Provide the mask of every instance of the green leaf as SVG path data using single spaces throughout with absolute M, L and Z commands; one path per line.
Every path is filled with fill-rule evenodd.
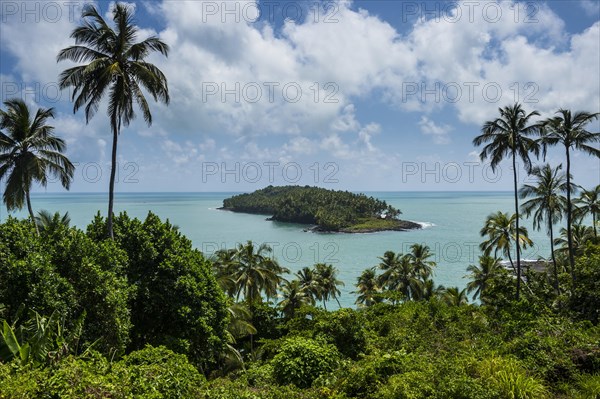
M 5 344 L 8 348 L 12 354 L 11 358 L 18 355 L 21 348 L 12 329 L 6 321 L 5 319 L 3 322 L 3 329 L 2 336 Z M 11 360 L 9 359 L 3 359 L 6 360 Z

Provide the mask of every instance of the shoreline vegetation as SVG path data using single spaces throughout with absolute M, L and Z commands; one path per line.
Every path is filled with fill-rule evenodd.
M 240 213 L 256 214 L 270 216 L 265 220 L 310 225 L 305 231 L 328 233 L 370 233 L 384 231 L 405 231 L 423 228 L 421 224 L 397 218 L 402 212 L 381 200 L 361 194 L 357 194 L 346 191 L 338 191 L 308 186 L 269 186 L 251 193 L 235 195 L 223 201 L 223 206 L 217 209 Z

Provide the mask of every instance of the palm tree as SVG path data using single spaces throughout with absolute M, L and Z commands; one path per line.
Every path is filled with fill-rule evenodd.
M 518 253 L 522 247 L 524 250 L 529 245 L 533 245 L 532 241 L 528 237 L 528 232 L 526 228 L 521 226 L 517 228 L 517 215 L 515 214 L 509 217 L 508 213 L 504 213 L 500 212 L 487 216 L 486 223 L 479 233 L 483 237 L 487 235 L 488 239 L 480 244 L 480 248 L 484 253 L 488 257 L 493 251 L 496 258 L 500 251 L 508 258 L 512 268 L 517 276 L 517 293 L 520 288 L 521 275 L 519 274 L 520 269 L 514 265 L 510 251 L 513 244 L 514 244 Z
M 48 181 L 47 174 L 59 179 L 64 188 L 69 189 L 74 173 L 74 166 L 63 153 L 66 148 L 65 142 L 53 133 L 54 128 L 46 124 L 47 120 L 54 117 L 54 112 L 52 108 L 48 109 L 39 108 L 32 119 L 32 113 L 24 101 L 19 99 L 13 99 L 5 102 L 6 110 L 0 110 L 0 144 L 0 180 L 7 177 L 3 200 L 8 210 L 21 209 L 26 202 L 31 221 L 35 223 L 35 218 L 31 204 L 30 191 L 34 182 L 38 183 L 45 187 Z
M 409 300 L 414 297 L 414 293 L 420 291 L 420 286 L 422 282 L 412 262 L 412 259 L 407 255 L 395 254 L 391 251 L 387 251 L 381 259 L 382 261 L 379 266 L 384 272 L 379 276 L 380 286 L 392 291 L 396 291 L 402 295 L 403 300 Z
M 559 237 L 554 240 L 554 245 L 561 247 L 555 251 L 559 253 L 568 255 L 571 247 L 574 254 L 578 256 L 582 255 L 585 243 L 593 237 L 593 230 L 591 227 L 579 224 L 574 224 L 571 230 L 571 245 L 569 245 L 568 230 L 564 228 L 561 228 Z
M 512 160 L 516 222 L 517 242 L 519 242 L 520 227 L 519 222 L 519 205 L 517 191 L 518 180 L 517 173 L 517 156 L 522 160 L 528 173 L 531 169 L 530 152 L 539 156 L 539 147 L 535 139 L 530 137 L 539 133 L 541 125 L 537 124 L 530 125 L 531 118 L 540 114 L 536 111 L 526 114 L 520 104 L 516 103 L 512 106 L 508 106 L 499 109 L 500 117 L 494 120 L 485 122 L 482 129 L 482 134 L 473 140 L 475 147 L 487 143 L 483 148 L 479 158 L 483 161 L 489 158 L 493 172 L 503 159 L 509 156 Z M 516 297 L 519 298 L 521 277 L 520 250 L 518 244 L 516 250 L 517 272 L 517 286 Z
M 495 258 L 501 251 L 508 259 L 516 274 L 517 270 L 513 262 L 510 251 L 513 244 L 517 242 L 516 218 L 516 214 L 510 216 L 506 213 L 499 212 L 489 215 L 486 220 L 484 227 L 481 229 L 480 234 L 483 238 L 487 235 L 488 239 L 480 244 L 480 248 L 484 253 L 484 255 L 489 256 L 493 250 Z M 525 249 L 528 245 L 532 245 L 532 241 L 528 237 L 528 233 L 526 227 L 519 227 L 519 232 L 518 236 L 519 244 L 515 246 Z
M 429 246 L 418 244 L 414 244 L 410 247 L 412 251 L 407 255 L 415 269 L 415 271 L 424 281 L 431 276 L 433 268 L 436 266 L 436 262 L 429 260 L 433 255 L 430 250 Z
M 413 293 L 413 300 L 428 300 L 434 297 L 439 296 L 446 290 L 442 285 L 435 286 L 435 282 L 430 278 L 420 282 L 416 287 L 417 288 Z
M 585 126 L 599 117 L 600 113 L 576 112 L 573 116 L 571 110 L 560 109 L 555 117 L 544 120 L 541 141 L 545 155 L 548 146 L 552 146 L 560 144 L 565 147 L 566 159 L 567 199 L 567 237 L 569 252 L 569 258 L 570 270 L 573 284 L 575 282 L 574 267 L 574 255 L 572 239 L 572 217 L 571 188 L 571 164 L 570 155 L 571 149 L 576 149 L 596 157 L 600 158 L 600 150 L 599 150 L 587 144 L 600 143 L 600 133 L 592 133 L 585 130 Z
M 261 302 L 263 292 L 267 298 L 272 298 L 276 297 L 278 289 L 281 283 L 286 280 L 281 275 L 290 271 L 280 266 L 277 261 L 268 255 L 272 252 L 272 248 L 266 244 L 261 244 L 257 249 L 250 240 L 244 245 L 240 243 L 234 256 L 236 262 L 235 267 L 232 271 L 236 284 L 236 300 L 238 300 L 241 294 L 249 305 L 256 301 Z
M 213 256 L 211 257 L 213 273 L 220 287 L 228 296 L 233 298 L 236 294 L 237 290 L 236 280 L 234 277 L 235 272 L 239 267 L 236 257 L 237 250 L 235 249 L 221 249 L 215 252 Z
M 242 355 L 234 346 L 238 339 L 258 333 L 256 329 L 252 324 L 252 313 L 244 303 L 233 303 L 228 307 L 229 321 L 225 334 L 226 342 L 225 349 L 222 355 L 222 367 L 225 371 L 229 371 L 235 368 L 244 368 L 244 363 Z
M 364 306 L 368 307 L 381 301 L 380 295 L 380 289 L 376 272 L 375 267 L 373 267 L 363 271 L 359 277 L 356 286 L 358 290 L 351 293 L 355 294 L 359 294 L 355 303 L 360 306 Z
M 468 266 L 467 270 L 471 274 L 469 276 L 471 280 L 467 285 L 467 292 L 470 293 L 474 291 L 473 300 L 479 297 L 484 301 L 485 290 L 490 279 L 493 278 L 502 267 L 498 258 L 487 256 L 481 256 L 479 259 L 479 266 L 473 265 Z
M 565 174 L 561 172 L 562 164 L 553 169 L 547 164 L 542 167 L 536 167 L 532 169 L 531 175 L 535 177 L 536 181 L 535 185 L 525 184 L 519 191 L 521 200 L 528 197 L 534 197 L 522 204 L 522 210 L 528 218 L 533 212 L 533 227 L 539 231 L 544 224 L 550 237 L 551 253 L 553 263 L 556 292 L 560 293 L 558 282 L 558 269 L 554 249 L 554 241 L 553 226 L 562 220 L 563 213 L 566 208 L 566 199 L 562 194 L 567 191 L 567 183 Z
M 345 284 L 342 281 L 337 279 L 338 270 L 331 264 L 318 263 L 314 265 L 315 273 L 315 278 L 321 294 L 321 299 L 326 310 L 326 302 L 332 298 L 335 299 L 341 309 L 341 305 L 338 299 L 341 293 L 337 286 Z
M 319 287 L 316 280 L 315 272 L 314 268 L 305 267 L 296 273 L 296 275 L 300 283 L 301 288 L 309 295 L 312 297 L 313 302 L 321 299 L 321 294 L 319 291 Z
M 48 210 L 43 210 L 38 212 L 38 216 L 35 217 L 35 222 L 37 226 L 39 231 L 52 231 L 56 230 L 60 226 L 69 227 L 71 220 L 68 212 L 61 216 L 59 212 L 52 214 Z
M 133 23 L 133 9 L 122 3 L 116 3 L 111 11 L 115 29 L 108 25 L 94 5 L 86 5 L 82 11 L 83 24 L 72 31 L 71 38 L 75 39 L 75 45 L 61 50 L 56 58 L 58 62 L 68 60 L 77 63 L 88 63 L 67 69 L 61 73 L 59 83 L 61 89 L 73 88 L 74 113 L 85 104 L 86 123 L 92 118 L 98 109 L 104 96 L 108 95 L 108 113 L 113 137 L 107 227 L 109 237 L 113 238 L 113 209 L 118 137 L 122 126 L 128 126 L 135 117 L 134 102 L 138 105 L 148 126 L 152 125 L 152 116 L 142 88 L 152 95 L 155 101 L 169 102 L 169 96 L 167 80 L 163 73 L 154 65 L 144 60 L 152 53 L 156 51 L 168 57 L 169 47 L 156 37 L 150 37 L 140 42 L 136 42 L 137 34 L 140 30 Z
M 293 318 L 296 310 L 305 305 L 314 304 L 314 299 L 301 284 L 300 280 L 293 280 L 291 281 L 287 281 L 283 284 L 282 289 L 281 300 L 278 305 L 279 307 L 287 318 Z
M 451 306 L 463 306 L 468 304 L 468 298 L 467 294 L 466 289 L 459 291 L 457 287 L 451 287 L 444 290 L 442 297 L 442 301 Z
M 574 219 L 581 220 L 587 215 L 591 215 L 594 233 L 594 236 L 597 237 L 597 216 L 600 215 L 600 185 L 597 185 L 594 189 L 588 190 L 583 190 L 578 198 L 573 201 L 576 207 L 573 211 L 574 215 Z

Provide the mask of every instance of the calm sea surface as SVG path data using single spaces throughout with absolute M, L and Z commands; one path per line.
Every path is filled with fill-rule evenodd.
M 357 278 L 364 269 L 378 264 L 378 258 L 387 250 L 407 253 L 412 243 L 423 243 L 430 246 L 438 264 L 434 277 L 437 284 L 463 288 L 468 281 L 463 277 L 469 264 L 476 263 L 479 255 L 480 230 L 487 215 L 496 211 L 513 212 L 512 194 L 508 192 L 370 192 L 366 194 L 382 199 L 403 212 L 402 218 L 424 224 L 422 230 L 406 232 L 383 232 L 364 234 L 324 234 L 305 232 L 302 225 L 266 221 L 264 216 L 242 214 L 216 210 L 231 193 L 138 193 L 116 194 L 116 212 L 127 211 L 129 215 L 142 218 L 150 211 L 179 226 L 181 231 L 193 241 L 194 245 L 208 255 L 221 248 L 229 248 L 251 239 L 256 243 L 268 243 L 273 247 L 275 257 L 293 272 L 318 262 L 333 263 L 339 270 L 340 279 L 345 283 L 340 300 L 343 306 L 353 306 L 355 297 L 352 292 Z M 43 209 L 69 213 L 73 224 L 84 229 L 99 209 L 105 216 L 106 210 L 107 194 L 64 194 L 34 194 L 32 201 L 35 211 Z M 549 243 L 544 231 L 534 231 L 528 220 L 525 224 L 535 245 L 524 252 L 524 258 L 531 259 L 549 255 Z M 0 211 L 1 221 L 9 215 L 3 207 Z M 18 217 L 27 216 L 25 210 L 11 214 Z

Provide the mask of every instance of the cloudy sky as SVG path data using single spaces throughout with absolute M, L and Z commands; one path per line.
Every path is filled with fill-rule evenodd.
M 155 34 L 171 46 L 169 57 L 149 57 L 167 75 L 172 102 L 168 106 L 151 103 L 155 123 L 148 128 L 140 117 L 120 134 L 118 191 L 246 191 L 272 184 L 314 184 L 329 188 L 372 191 L 437 190 L 510 190 L 512 171 L 504 164 L 495 173 L 479 159 L 471 143 L 484 121 L 497 117 L 498 108 L 520 101 L 527 111 L 538 110 L 545 118 L 560 108 L 600 112 L 600 2 L 594 0 L 534 2 L 488 1 L 442 2 L 378 1 L 164 1 L 134 2 L 140 40 Z M 111 138 L 105 105 L 87 125 L 81 112 L 73 114 L 69 91 L 57 91 L 57 76 L 71 64 L 55 62 L 61 48 L 74 44 L 68 35 L 80 22 L 82 1 L 27 2 L 2 0 L 0 12 L 0 77 L 2 101 L 15 97 L 24 98 L 31 106 L 55 107 L 57 115 L 53 123 L 57 133 L 67 140 L 69 156 L 78 166 L 72 192 L 107 192 Z M 573 172 L 578 183 L 587 186 L 600 184 L 600 162 L 575 153 Z M 563 153 L 553 150 L 546 160 L 555 165 L 563 162 Z M 112 3 L 96 2 L 107 19 Z M 49 185 L 47 192 L 60 191 L 60 186 Z M 589 129 L 599 130 L 598 122 Z

